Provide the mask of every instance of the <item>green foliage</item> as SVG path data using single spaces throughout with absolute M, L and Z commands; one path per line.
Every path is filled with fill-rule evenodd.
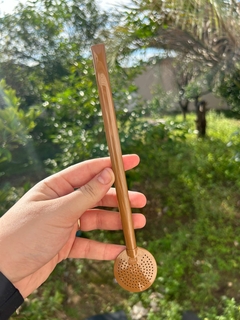
M 219 87 L 217 88 L 217 92 L 221 95 L 220 96 L 224 98 L 232 109 L 234 111 L 239 114 L 240 112 L 240 73 L 239 64 L 236 69 L 233 73 L 227 74 L 223 77 L 222 78 Z
M 204 88 L 206 85 L 206 83 L 204 87 L 204 79 L 193 79 L 195 80 L 191 82 L 183 89 L 185 89 L 185 93 L 186 97 L 190 100 L 192 100 L 196 97 L 197 97 L 201 96 L 204 91 L 205 91 Z
M 1 37 L 0 58 L 0 67 L 1 77 L 4 77 L 8 85 L 14 89 L 21 100 L 21 106 L 25 109 L 34 104 L 40 103 L 43 86 L 63 77 L 68 74 L 68 70 L 69 64 L 78 59 L 82 54 L 89 56 L 90 52 L 89 47 L 94 42 L 100 42 L 101 37 L 107 36 L 107 31 L 103 32 L 104 28 L 108 22 L 108 16 L 105 12 L 100 11 L 95 1 L 84 0 L 62 1 L 63 0 L 49 1 L 42 0 L 37 2 L 29 0 L 18 5 L 15 9 L 14 13 L 0 17 L 0 33 Z
M 129 184 L 135 189 L 141 190 L 147 195 L 148 204 L 144 212 L 147 218 L 147 225 L 144 230 L 136 232 L 139 245 L 151 251 L 155 257 L 158 265 L 157 279 L 148 291 L 137 294 L 130 294 L 121 291 L 120 287 L 109 287 L 110 293 L 117 291 L 121 298 L 113 301 L 114 294 L 109 295 L 94 313 L 107 312 L 122 308 L 130 314 L 132 307 L 140 301 L 148 313 L 144 319 L 151 320 L 159 319 L 180 320 L 183 310 L 195 310 L 204 319 L 239 319 L 239 303 L 237 299 L 238 291 L 240 258 L 238 252 L 240 243 L 238 217 L 240 180 L 239 179 L 239 162 L 235 156 L 239 149 L 239 121 L 226 118 L 213 112 L 208 114 L 208 137 L 200 140 L 194 132 L 194 115 L 190 116 L 187 122 L 181 123 L 178 118 L 169 117 L 159 121 L 146 118 L 145 109 L 137 108 L 126 115 L 120 113 L 125 126 L 120 127 L 123 152 L 137 152 L 141 158 L 141 163 L 137 169 L 127 175 Z M 66 303 L 70 297 L 65 285 L 73 286 L 74 295 L 81 295 L 81 299 L 91 299 L 89 293 L 94 291 L 94 296 L 100 299 L 99 288 L 105 291 L 114 278 L 108 264 L 101 267 L 92 262 L 88 266 L 83 263 L 72 263 L 69 270 L 69 264 L 64 262 L 47 283 L 32 296 L 15 318 L 42 319 L 40 318 L 62 319 L 61 313 L 69 315 L 69 319 L 79 319 L 78 306 Z M 78 108 L 73 109 L 73 114 L 67 111 L 68 95 L 64 98 L 64 87 L 60 87 L 63 96 L 57 91 L 56 97 L 61 97 L 60 108 L 56 110 L 58 99 L 48 100 L 49 112 L 64 114 L 65 120 L 78 117 Z M 86 235 L 93 237 L 97 240 L 121 242 L 119 233 L 95 232 Z M 93 141 L 98 141 L 99 133 L 93 132 Z M 58 280 L 67 274 L 67 281 Z M 74 280 L 79 272 L 79 284 Z M 88 89 L 93 91 L 93 83 Z M 87 112 L 92 112 L 90 105 Z M 86 107 L 90 100 L 86 99 Z M 43 309 L 41 317 L 38 313 Z M 231 297 L 237 297 L 235 302 Z M 56 289 L 53 294 L 52 287 Z
M 33 129 L 35 125 L 35 121 L 36 117 L 40 115 L 40 111 L 36 111 L 36 109 L 32 108 L 27 112 L 25 112 L 19 108 L 19 100 L 16 96 L 14 90 L 7 87 L 4 80 L 0 80 L 0 92 L 2 101 L 0 111 L 0 163 L 6 161 L 10 161 L 12 157 L 11 153 L 14 149 L 19 147 L 20 145 L 25 146 L 31 138 L 29 132 Z
M 47 283 L 37 290 L 13 318 L 24 319 L 80 319 L 81 307 L 86 317 L 98 313 L 123 309 L 130 314 L 133 305 L 140 302 L 149 313 L 144 317 L 149 320 L 161 319 L 180 320 L 182 311 L 189 309 L 196 310 L 202 318 L 223 320 L 239 318 L 239 246 L 240 242 L 239 217 L 239 192 L 240 188 L 239 169 L 239 149 L 240 145 L 239 122 L 214 113 L 207 114 L 208 130 L 206 139 L 200 139 L 195 135 L 194 116 L 189 116 L 188 121 L 182 123 L 179 119 L 172 116 L 159 120 L 163 108 L 171 103 L 169 95 L 162 96 L 161 88 L 157 88 L 155 98 L 149 105 L 143 105 L 134 96 L 136 89 L 130 82 L 130 77 L 137 73 L 139 69 L 123 70 L 119 65 L 111 66 L 110 73 L 123 153 L 138 153 L 141 159 L 139 167 L 127 174 L 128 183 L 131 188 L 140 190 L 147 195 L 148 203 L 143 211 L 147 217 L 147 226 L 136 234 L 140 246 L 148 248 L 156 258 L 158 266 L 158 276 L 152 287 L 144 293 L 132 294 L 124 292 L 115 284 L 112 273 L 112 264 L 106 263 L 66 261 L 59 265 Z M 9 183 L 1 185 L 0 200 L 0 214 L 4 213 L 30 186 L 33 180 L 30 164 L 41 173 L 42 166 L 36 166 L 37 162 L 46 160 L 51 173 L 77 162 L 94 157 L 108 155 L 92 61 L 88 57 L 90 43 L 107 38 L 110 31 L 102 31 L 108 21 L 107 14 L 101 15 L 93 1 L 42 1 L 30 1 L 25 5 L 19 5 L 14 14 L 1 18 L 0 25 L 1 38 L 4 44 L 0 50 L 0 70 L 6 80 L 16 91 L 17 95 L 1 81 L 2 93 L 0 103 L 0 145 L 1 177 L 9 178 Z M 188 21 L 174 10 L 174 3 L 160 2 L 158 7 L 152 2 L 140 2 L 140 16 L 138 10 L 126 11 L 126 25 L 115 29 L 122 32 L 115 46 L 123 56 L 140 47 L 173 48 L 179 45 L 177 41 L 171 42 L 171 26 L 181 25 L 180 32 L 194 24 L 196 16 L 192 15 Z M 230 76 L 225 79 L 221 94 L 237 104 L 238 87 L 229 83 L 234 79 Z M 85 235 L 104 241 L 122 242 L 122 233 L 98 231 Z M 185 93 L 188 98 L 197 95 L 206 83 L 190 83 Z M 183 10 L 196 10 L 193 3 L 181 2 Z M 206 59 L 206 50 L 191 45 L 196 54 L 202 54 Z M 21 182 L 23 171 L 28 183 Z M 13 180 L 20 188 L 10 187 Z M 159 15 L 159 9 L 164 9 L 165 15 Z M 160 38 L 160 44 L 150 42 Z M 198 29 L 197 40 L 203 31 Z M 30 106 L 39 105 L 37 110 Z M 35 147 L 38 152 L 34 159 Z M 131 45 L 122 47 L 122 43 Z M 36 119 L 42 109 L 43 113 Z M 205 13 L 202 7 L 200 13 Z
M 173 320 L 181 320 L 182 318 L 181 313 L 182 309 L 181 308 L 176 302 L 172 301 L 167 301 L 163 299 L 160 299 L 158 303 L 158 306 L 161 311 L 157 313 L 150 310 L 149 314 L 148 312 L 147 320 L 160 320 L 158 319 L 168 320 L 172 319 Z
M 0 196 L 0 217 L 12 206 L 13 206 L 18 199 L 29 189 L 29 184 L 25 184 L 22 188 L 18 188 L 12 187 L 9 183 L 5 183 L 2 187 L 1 185 Z
M 42 287 L 38 289 L 32 294 L 31 299 L 26 299 L 24 304 L 21 308 L 19 314 L 12 317 L 21 320 L 23 319 L 36 320 L 48 319 L 57 320 L 59 319 L 59 315 L 63 312 L 63 303 L 65 296 L 64 290 L 66 289 L 60 278 L 61 277 L 60 272 L 64 269 L 57 267 L 53 273 L 49 280 L 49 284 L 42 291 Z
M 184 96 L 179 95 L 179 99 L 186 100 L 205 95 L 207 93 L 218 91 L 235 110 L 239 110 L 239 57 L 235 48 L 239 47 L 239 11 L 237 2 L 219 1 L 152 1 L 146 0 L 140 1 L 132 0 L 128 8 L 114 30 L 114 35 L 111 40 L 112 46 L 115 50 L 114 56 L 116 60 L 125 62 L 127 58 L 134 60 L 142 53 L 154 57 L 154 59 L 147 59 L 149 64 L 154 60 L 160 61 L 167 56 L 171 58 L 175 79 L 175 84 L 181 92 L 186 91 Z M 139 64 L 143 64 L 140 59 Z
M 97 4 L 93 1 L 85 0 L 84 1 L 74 0 L 70 2 L 61 0 L 51 1 L 41 0 L 37 2 L 30 0 L 23 4 L 18 4 L 14 13 L 1 17 L 0 24 L 0 30 L 4 46 L 0 51 L 3 58 L 10 60 L 8 54 L 16 61 L 20 61 L 28 66 L 30 62 L 41 62 L 42 66 L 57 67 L 58 63 L 63 63 L 70 58 L 74 58 L 74 53 L 81 52 L 92 43 L 92 39 L 98 39 L 100 31 L 107 21 L 107 14 L 99 11 Z M 69 57 L 65 56 L 70 53 Z M 78 35 L 81 31 L 81 36 Z
M 60 81 L 56 80 L 50 87 L 46 87 L 43 97 L 44 100 L 43 105 L 48 115 L 44 124 L 48 127 L 48 134 L 54 143 L 60 146 L 61 150 L 54 162 L 50 159 L 46 162 L 55 165 L 55 161 L 59 162 L 60 167 L 64 167 L 90 157 L 96 148 L 101 151 L 101 132 L 100 128 L 101 122 L 101 114 L 99 105 L 97 101 L 98 97 L 96 86 L 94 82 L 94 75 L 92 72 L 92 63 L 90 60 L 81 58 L 83 60 L 74 62 L 69 71 L 69 75 L 65 77 Z M 100 135 L 98 144 L 93 139 L 93 135 Z
M 223 311 L 222 315 L 216 315 L 214 308 L 212 308 L 212 311 L 206 313 L 205 316 L 204 320 L 239 320 L 240 318 L 240 307 L 236 302 L 234 298 L 231 298 L 231 299 L 224 296 L 223 296 L 221 300 L 221 303 Z
M 46 138 L 59 147 L 59 152 L 55 155 L 53 160 L 49 157 L 46 161 L 47 165 L 55 170 L 72 164 L 87 159 L 107 155 L 107 148 L 101 110 L 93 68 L 92 60 L 84 58 L 80 60 L 76 61 L 69 68 L 68 75 L 63 78 L 52 83 L 51 86 L 45 86 L 43 97 L 44 101 L 42 105 L 45 110 L 44 124 L 43 131 L 45 131 Z M 133 102 L 132 94 L 136 88 L 123 79 L 120 83 L 112 74 L 113 82 L 117 83 L 118 92 L 113 91 L 114 101 L 117 107 L 117 111 L 119 122 L 119 127 L 121 134 L 121 138 L 124 139 L 125 124 L 130 121 L 134 127 L 134 112 L 130 113 L 126 106 Z
M 41 163 L 46 163 L 51 167 L 58 169 L 90 157 L 106 155 L 107 149 L 103 142 L 105 137 L 101 124 L 101 114 L 99 110 L 98 96 L 92 62 L 89 58 L 91 45 L 96 42 L 103 42 L 111 29 L 108 13 L 99 10 L 98 4 L 93 1 L 46 1 L 42 0 L 37 2 L 31 1 L 18 5 L 13 13 L 0 18 L 0 31 L 2 42 L 0 50 L 0 71 L 2 76 L 11 87 L 15 89 L 19 100 L 20 108 L 28 112 L 32 105 L 37 105 L 40 110 L 44 108 L 42 116 L 37 119 L 37 124 L 31 132 L 34 141 L 32 148 Z M 127 105 L 135 88 L 129 81 L 131 71 L 123 71 L 119 66 L 110 71 L 114 88 L 115 100 L 119 110 L 123 110 L 122 106 Z M 125 111 L 119 111 L 122 119 L 127 116 Z M 2 151 L 4 158 L 9 159 L 9 153 Z M 93 142 L 93 137 L 98 134 L 98 142 Z
M 147 101 L 147 112 L 149 117 L 152 118 L 158 118 L 163 115 L 167 112 L 172 109 L 172 110 L 176 108 L 177 99 L 176 94 L 173 93 L 175 92 L 169 91 L 165 92 L 165 91 L 159 84 L 152 88 L 152 96 L 153 98 L 149 101 Z
M 238 284 L 238 266 L 240 262 L 238 251 L 239 238 L 237 209 L 239 205 L 238 198 L 238 193 L 240 189 L 239 170 L 239 163 L 235 156 L 239 149 L 240 138 L 235 133 L 239 128 L 239 123 L 232 121 L 231 126 L 226 118 L 211 112 L 208 116 L 208 139 L 198 139 L 191 128 L 194 124 L 194 119 L 185 124 L 189 129 L 184 134 L 184 126 L 180 131 L 184 140 L 175 135 L 175 131 L 169 131 L 166 135 L 173 134 L 171 139 L 164 137 L 158 127 L 148 129 L 151 139 L 143 139 L 138 149 L 142 164 L 147 162 L 148 166 L 140 165 L 138 173 L 141 188 L 147 195 L 151 207 L 146 210 L 148 224 L 147 229 L 142 234 L 143 239 L 148 239 L 146 245 L 156 258 L 159 266 L 158 277 L 153 286 L 152 290 L 162 294 L 167 301 L 177 302 L 183 309 L 196 308 L 205 314 L 209 307 L 217 303 L 218 295 L 230 293 Z M 223 314 L 223 306 L 219 306 L 212 315 Z M 156 317 L 162 318 L 161 312 L 156 312 Z M 234 142 L 229 143 L 233 138 Z

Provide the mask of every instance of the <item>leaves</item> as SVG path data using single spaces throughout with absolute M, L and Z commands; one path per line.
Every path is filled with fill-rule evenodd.
M 40 115 L 40 111 L 36 111 L 33 107 L 26 113 L 22 110 L 19 109 L 19 100 L 16 96 L 14 91 L 6 86 L 5 82 L 2 79 L 0 82 L 0 88 L 2 100 L 2 106 L 0 110 L 0 133 L 1 131 L 0 140 L 0 146 L 4 148 L 8 148 L 11 150 L 16 145 L 21 144 L 23 145 L 27 143 L 28 138 L 28 132 L 34 128 L 35 124 L 34 120 Z M 6 151 L 5 155 L 9 153 Z

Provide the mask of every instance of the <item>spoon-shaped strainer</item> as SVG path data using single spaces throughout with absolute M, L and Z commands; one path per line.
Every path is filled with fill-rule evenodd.
M 108 147 L 110 155 L 113 171 L 115 175 L 115 185 L 125 241 L 126 246 L 126 250 L 122 251 L 116 259 L 114 266 L 114 274 L 116 279 L 120 286 L 129 291 L 134 292 L 139 292 L 145 290 L 151 286 L 155 279 L 157 272 L 157 266 L 154 257 L 145 249 L 137 247 L 133 225 L 131 208 L 129 199 L 125 173 L 122 158 L 122 154 L 116 118 L 107 66 L 105 48 L 104 44 L 99 44 L 91 47 L 99 95 Z

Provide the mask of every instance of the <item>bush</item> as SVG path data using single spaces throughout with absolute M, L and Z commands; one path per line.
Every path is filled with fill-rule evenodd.
M 98 313 L 124 309 L 131 319 L 133 307 L 140 302 L 146 311 L 143 320 L 165 319 L 170 320 L 180 320 L 183 310 L 192 310 L 198 313 L 201 318 L 211 320 L 239 319 L 239 267 L 240 262 L 239 251 L 240 240 L 239 211 L 239 163 L 236 155 L 239 149 L 239 122 L 214 113 L 208 113 L 208 136 L 204 139 L 198 138 L 195 132 L 194 115 L 188 117 L 188 122 L 181 123 L 178 117 L 170 117 L 160 121 L 147 119 L 143 113 L 133 110 L 125 121 L 126 125 L 121 128 L 121 140 L 124 153 L 135 152 L 141 156 L 141 162 L 137 169 L 127 173 L 128 182 L 132 189 L 136 189 L 146 193 L 148 200 L 147 206 L 143 210 L 147 218 L 147 224 L 145 228 L 136 232 L 138 245 L 146 248 L 155 256 L 158 266 L 157 278 L 151 288 L 145 292 L 136 294 L 127 293 L 113 283 L 112 265 L 92 262 L 70 262 L 61 264 L 49 281 L 38 291 L 22 309 L 18 318 L 28 315 L 28 319 L 37 319 L 35 311 L 44 308 L 44 316 L 53 319 L 64 319 L 63 313 L 71 319 L 79 319 L 79 307 L 83 307 L 85 317 Z M 123 243 L 122 232 L 95 231 L 83 235 L 102 241 Z M 89 305 L 98 305 L 94 310 L 86 310 L 83 302 L 73 305 L 68 305 L 69 294 L 65 285 L 72 286 L 75 295 L 84 297 Z M 81 273 L 79 283 L 75 281 L 77 270 Z M 56 295 L 51 292 L 56 285 Z

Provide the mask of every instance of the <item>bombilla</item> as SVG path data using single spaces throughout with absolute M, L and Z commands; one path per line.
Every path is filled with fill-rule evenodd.
M 154 281 L 157 273 L 157 266 L 154 257 L 145 249 L 137 247 L 133 225 L 131 208 L 129 199 L 125 173 L 122 158 L 122 154 L 119 136 L 118 132 L 117 123 L 107 66 L 105 48 L 104 44 L 100 44 L 92 46 L 92 52 L 96 78 L 104 123 L 107 142 L 113 170 L 115 177 L 115 184 L 119 208 L 126 247 L 118 256 L 115 261 L 114 268 L 114 274 L 117 281 L 124 289 L 133 292 L 139 292 L 148 289 Z
M 114 106 L 110 84 L 105 54 L 105 49 L 103 43 L 92 47 L 93 56 L 99 93 L 100 103 L 102 107 L 102 113 L 104 121 L 105 130 L 113 171 L 115 175 L 115 185 L 117 194 L 119 209 L 121 216 L 123 230 L 127 251 L 130 257 L 134 258 L 136 254 L 136 242 L 132 219 L 132 215 L 126 179 L 125 172 L 122 160 L 122 154 L 119 136 L 118 132 L 116 116 Z

